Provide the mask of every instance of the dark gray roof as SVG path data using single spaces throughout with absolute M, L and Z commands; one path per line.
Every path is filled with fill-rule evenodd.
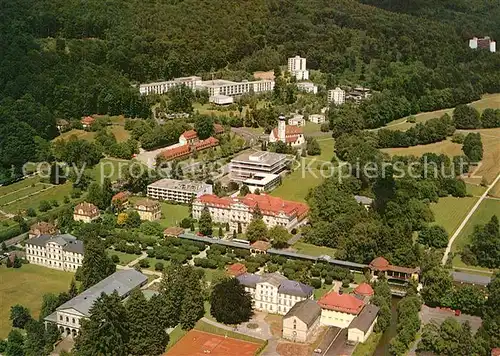
M 350 324 L 348 329 L 354 328 L 358 329 L 364 332 L 367 332 L 376 318 L 379 311 L 378 307 L 372 304 L 366 304 L 358 316 L 356 316 Z
M 27 244 L 35 245 L 36 246 L 45 247 L 48 242 L 54 242 L 62 246 L 64 251 L 73 252 L 77 253 L 84 254 L 84 249 L 83 242 L 79 240 L 74 236 L 69 234 L 60 234 L 55 236 L 47 235 L 40 235 L 42 236 L 32 238 L 27 241 Z
M 278 290 L 279 293 L 284 294 L 293 295 L 303 297 L 308 297 L 313 294 L 314 288 L 312 287 L 307 285 L 300 282 L 290 280 L 286 280 L 281 282 L 281 284 Z
M 306 299 L 299 302 L 294 305 L 288 312 L 284 317 L 285 319 L 291 317 L 295 316 L 302 321 L 309 327 L 320 317 L 321 313 L 321 309 L 316 301 L 310 299 Z
M 134 269 L 127 270 L 121 270 L 114 273 L 96 284 L 62 305 L 55 310 L 71 309 L 72 308 L 89 317 L 89 311 L 96 300 L 100 297 L 102 293 L 110 294 L 116 291 L 120 297 L 126 296 L 135 288 L 144 285 L 147 281 L 147 277 Z
M 491 277 L 480 275 L 467 273 L 463 272 L 459 272 L 453 271 L 452 273 L 452 277 L 455 282 L 465 283 L 470 284 L 486 286 L 491 282 Z
M 210 237 L 204 236 L 199 236 L 192 234 L 185 233 L 179 235 L 180 238 L 207 243 L 212 244 L 217 244 L 236 248 L 249 249 L 250 249 L 250 245 L 245 244 L 221 239 L 215 239 Z
M 248 273 L 246 273 L 237 277 L 236 277 L 242 285 L 253 288 L 255 288 L 257 283 L 259 283 L 261 281 L 261 277 L 259 275 Z

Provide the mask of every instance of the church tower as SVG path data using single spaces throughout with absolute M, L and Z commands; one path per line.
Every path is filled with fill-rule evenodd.
M 286 143 L 286 120 L 285 116 L 281 114 L 279 117 L 278 126 L 278 140 L 283 142 Z

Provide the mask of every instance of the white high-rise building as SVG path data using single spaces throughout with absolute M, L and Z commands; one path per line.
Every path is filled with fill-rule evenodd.
M 291 74 L 293 76 L 298 80 L 308 80 L 309 78 L 309 72 L 306 68 L 306 58 L 303 58 L 299 56 L 295 56 L 288 59 L 288 70 Z
M 345 96 L 346 94 L 344 90 L 339 87 L 334 88 L 336 89 L 330 90 L 328 92 L 328 102 L 332 102 L 333 101 L 335 105 L 341 105 L 345 103 Z

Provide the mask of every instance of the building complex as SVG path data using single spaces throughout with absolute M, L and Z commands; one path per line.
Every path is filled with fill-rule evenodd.
M 288 70 L 291 74 L 293 76 L 298 80 L 308 80 L 309 78 L 309 72 L 306 67 L 306 58 L 303 58 L 299 56 L 295 56 L 295 57 L 288 58 Z
M 44 319 L 45 323 L 55 323 L 63 336 L 67 336 L 76 337 L 81 329 L 81 320 L 91 316 L 90 311 L 94 303 L 103 293 L 108 295 L 114 292 L 118 294 L 120 298 L 124 299 L 130 294 L 133 289 L 138 288 L 146 284 L 148 280 L 146 276 L 134 269 L 121 270 L 114 273 L 60 306 L 51 314 Z
M 341 105 L 345 103 L 346 92 L 342 89 L 339 87 L 334 88 L 336 89 L 328 90 L 328 94 L 327 96 L 328 102 L 332 102 L 336 105 Z
M 230 97 L 240 95 L 247 93 L 258 93 L 270 91 L 274 90 L 274 80 L 267 80 L 247 81 L 237 82 L 226 80 L 218 79 L 203 81 L 201 77 L 195 76 L 190 77 L 176 78 L 169 81 L 157 82 L 144 84 L 140 84 L 139 88 L 141 95 L 158 94 L 163 94 L 178 85 L 184 85 L 193 90 L 207 90 L 209 97 L 214 97 L 213 102 L 217 102 L 215 98 L 221 95 Z
M 274 128 L 269 135 L 269 143 L 275 143 L 280 141 L 289 145 L 294 146 L 299 146 L 304 145 L 306 141 L 303 132 L 303 128 L 295 126 L 287 125 L 285 116 L 280 115 L 278 121 L 278 127 Z
M 212 221 L 218 223 L 228 223 L 231 230 L 238 231 L 238 226 L 240 226 L 242 231 L 246 231 L 247 226 L 252 220 L 254 211 L 258 208 L 263 216 L 263 220 L 268 227 L 280 226 L 290 231 L 291 230 L 306 223 L 309 207 L 303 203 L 291 201 L 287 201 L 277 197 L 273 197 L 266 194 L 248 194 L 244 197 L 218 197 L 215 195 L 203 195 L 194 201 L 192 207 L 192 214 L 194 219 L 199 219 L 204 208 L 207 208 L 211 215 Z
M 29 239 L 26 243 L 26 258 L 30 263 L 59 270 L 75 272 L 82 264 L 84 255 L 84 249 L 83 242 L 68 234 L 64 234 L 55 236 L 47 235 L 43 235 Z
M 147 186 L 147 193 L 148 197 L 159 200 L 172 201 L 188 204 L 193 200 L 205 194 L 212 194 L 212 185 L 202 182 L 198 182 L 187 180 L 177 180 L 164 178 Z
M 317 94 L 318 92 L 318 87 L 311 82 L 298 82 L 297 85 L 298 90 L 308 93 Z
M 271 174 L 278 175 L 287 169 L 291 161 L 287 155 L 265 151 L 257 151 L 255 152 L 246 152 L 239 155 L 232 159 L 229 167 L 231 180 L 242 182 L 247 179 L 259 174 Z
M 306 122 L 304 118 L 304 115 L 297 114 L 293 114 L 291 118 L 288 119 L 288 125 L 300 127 L 304 127 L 306 124 Z
M 483 38 L 481 38 L 473 37 L 473 38 L 469 40 L 469 47 L 472 49 L 483 49 L 488 50 L 493 53 L 497 52 L 496 51 L 496 42 L 492 40 L 491 39 L 491 38 L 487 36 Z
M 298 302 L 308 299 L 313 299 L 313 294 L 314 288 L 299 282 L 290 280 L 283 276 L 277 273 L 272 273 L 260 275 L 246 273 L 236 277 L 241 284 L 245 286 L 245 290 L 252 296 L 253 303 L 256 310 L 284 315 Z

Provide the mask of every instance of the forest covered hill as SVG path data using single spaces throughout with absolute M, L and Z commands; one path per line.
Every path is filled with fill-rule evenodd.
M 364 106 L 363 116 L 366 128 L 380 126 L 395 118 L 420 111 L 448 107 L 478 99 L 483 92 L 500 92 L 500 56 L 483 51 L 471 51 L 467 46 L 467 38 L 472 35 L 498 34 L 500 5 L 491 1 L 406 1 L 413 6 L 406 8 L 395 1 L 368 0 L 373 6 L 350 0 L 257 0 L 236 2 L 227 0 L 88 0 L 84 2 L 73 0 L 0 0 L 0 98 L 0 166 L 7 168 L 37 157 L 45 141 L 55 137 L 55 118 L 71 118 L 94 113 L 122 114 L 133 117 L 149 117 L 149 105 L 130 84 L 207 72 L 223 68 L 243 71 L 268 70 L 285 63 L 287 57 L 297 54 L 307 57 L 309 67 L 331 75 L 334 82 L 345 81 L 363 84 L 382 93 Z

